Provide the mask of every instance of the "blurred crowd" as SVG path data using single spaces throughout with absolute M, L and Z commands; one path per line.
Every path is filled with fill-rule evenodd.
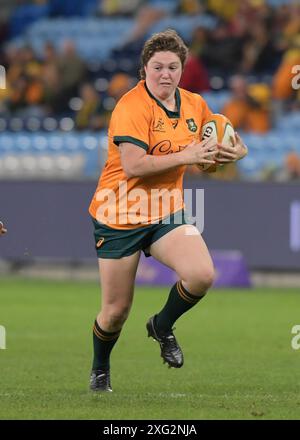
M 115 71 L 108 77 L 102 79 L 100 71 L 95 73 L 87 62 L 80 58 L 72 41 L 67 39 L 61 48 L 55 48 L 50 41 L 45 45 L 42 56 L 37 55 L 30 46 L 16 47 L 9 43 L 12 29 L 18 15 L 18 7 L 6 22 L 6 27 L 2 25 L 0 63 L 6 67 L 6 89 L 0 89 L 0 116 L 8 118 L 14 116 L 27 117 L 72 116 L 76 130 L 101 130 L 107 127 L 111 112 L 119 98 L 137 82 L 139 49 L 142 45 L 147 32 L 155 22 L 170 14 L 208 14 L 216 19 L 216 25 L 213 29 L 198 27 L 194 29 L 191 41 L 186 42 L 190 48 L 190 53 L 180 86 L 197 93 L 227 89 L 230 94 L 221 111 L 230 119 L 237 130 L 263 134 L 275 127 L 280 117 L 288 112 L 300 111 L 300 81 L 295 80 L 297 72 L 292 70 L 294 66 L 300 65 L 300 6 L 298 1 L 283 2 L 275 8 L 265 0 L 181 0 L 175 1 L 157 0 L 64 0 L 36 0 L 31 2 L 18 0 L 19 6 L 47 7 L 47 17 L 63 16 L 67 17 L 91 14 L 95 16 L 128 16 L 134 19 L 131 33 L 118 51 L 135 54 L 136 74 L 122 71 Z M 300 157 L 287 158 L 287 170 L 278 178 L 285 179 L 288 169 L 292 168 L 291 177 L 300 179 Z M 227 167 L 228 178 L 235 178 L 236 169 Z

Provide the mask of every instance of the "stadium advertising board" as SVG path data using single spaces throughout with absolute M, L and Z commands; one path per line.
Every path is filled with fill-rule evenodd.
M 210 249 L 216 251 L 233 250 L 240 251 L 251 269 L 300 269 L 300 184 L 290 183 L 285 184 L 263 183 L 201 181 L 196 180 L 186 181 L 185 187 L 193 190 L 196 196 L 196 189 L 204 189 L 204 230 L 203 234 Z M 0 195 L 1 217 L 10 232 L 1 237 L 0 258 L 27 260 L 41 257 L 46 258 L 65 258 L 76 261 L 95 257 L 92 233 L 92 225 L 88 212 L 88 206 L 95 187 L 95 182 L 58 182 L 2 181 Z M 192 214 L 196 215 L 195 196 L 192 200 Z

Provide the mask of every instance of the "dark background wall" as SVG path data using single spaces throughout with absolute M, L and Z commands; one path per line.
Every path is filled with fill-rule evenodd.
M 205 202 L 204 231 L 203 235 L 210 249 L 217 250 L 237 249 L 242 251 L 250 268 L 255 269 L 300 269 L 300 184 L 250 183 L 229 183 L 225 182 L 190 180 L 185 183 L 186 188 L 204 188 Z M 1 181 L 0 186 L 0 219 L 7 225 L 8 233 L 0 238 L 0 258 L 28 260 L 40 257 L 53 258 L 64 258 L 75 260 L 95 258 L 92 226 L 88 212 L 88 206 L 96 186 L 96 182 L 91 182 Z M 291 223 L 293 223 L 293 230 L 291 235 Z M 290 218 L 293 210 L 293 220 Z M 294 202 L 294 209 L 290 208 Z

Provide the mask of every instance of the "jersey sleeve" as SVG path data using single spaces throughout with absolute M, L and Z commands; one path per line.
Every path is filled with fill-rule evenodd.
M 142 148 L 147 151 L 149 146 L 149 129 L 151 122 L 151 111 L 143 101 L 124 98 L 118 103 L 113 113 L 110 128 L 110 135 L 112 136 L 114 144 L 118 146 L 123 142 L 130 142 Z

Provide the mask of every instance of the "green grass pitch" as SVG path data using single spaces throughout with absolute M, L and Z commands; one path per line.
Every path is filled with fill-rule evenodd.
M 242 419 L 300 419 L 300 350 L 292 350 L 291 343 L 293 326 L 300 323 L 300 289 L 213 290 L 193 309 L 178 320 L 175 333 L 184 351 L 185 363 L 182 369 L 168 369 L 159 357 L 159 345 L 146 337 L 145 323 L 148 317 L 160 309 L 168 293 L 166 288 L 137 288 L 132 311 L 112 355 L 112 383 L 114 392 L 110 394 L 93 394 L 88 389 L 92 352 L 92 325 L 100 303 L 98 283 L 19 280 L 5 279 L 0 280 L 0 325 L 6 326 L 6 349 L 0 349 L 0 419 L 82 419 L 163 420 Z

